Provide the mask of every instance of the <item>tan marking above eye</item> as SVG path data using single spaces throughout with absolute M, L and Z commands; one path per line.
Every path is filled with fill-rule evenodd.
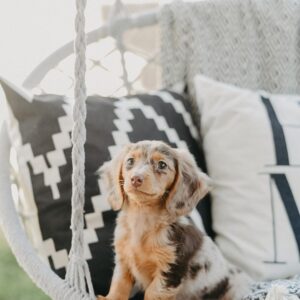
M 159 170 L 160 171 L 165 173 L 168 171 L 174 172 L 175 170 L 174 161 L 172 158 L 157 151 L 158 152 L 154 152 L 151 157 L 152 159 L 151 158 L 152 163 L 154 163 L 157 168 L 160 161 L 161 161 L 165 163 L 166 164 L 166 168 Z
M 137 159 L 141 158 L 143 153 L 142 152 L 142 151 L 138 149 L 136 150 L 131 151 L 128 155 L 128 157 L 133 157 L 133 158 Z
M 161 153 L 159 152 L 154 152 L 152 155 L 152 160 L 156 162 L 163 160 L 167 160 L 167 157 Z

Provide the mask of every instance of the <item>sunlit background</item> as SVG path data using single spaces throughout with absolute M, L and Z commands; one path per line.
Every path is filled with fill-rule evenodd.
M 75 6 L 74 1 L 64 0 L 26 0 L 22 1 L 14 0 L 0 0 L 0 35 L 1 39 L 0 56 L 0 75 L 20 86 L 24 80 L 37 65 L 53 52 L 74 38 L 74 28 Z M 120 62 L 119 52 L 113 51 L 114 43 L 111 39 L 107 39 L 100 45 L 94 45 L 88 49 L 87 72 L 88 94 L 96 93 L 100 83 L 94 78 L 101 78 L 101 82 L 104 89 L 99 92 L 104 95 L 116 95 L 125 94 L 122 88 Z M 152 43 L 153 35 L 157 35 L 157 31 L 153 30 L 137 38 L 132 32 L 126 38 L 130 44 L 132 40 L 138 44 L 138 54 L 133 51 L 127 51 L 126 56 L 127 62 L 130 66 L 129 71 L 129 78 L 133 79 L 139 75 L 142 69 L 146 65 L 148 57 L 145 50 L 149 45 L 157 48 L 157 43 Z M 33 92 L 69 93 L 72 89 L 71 77 L 73 73 L 74 58 L 70 57 L 61 64 L 58 68 L 49 73 L 43 86 L 44 89 L 37 89 Z M 109 16 L 111 7 L 114 1 L 110 0 L 103 1 L 95 0 L 88 0 L 86 11 L 86 31 L 88 32 L 103 25 Z M 152 9 L 158 5 L 159 0 L 125 0 L 126 9 L 131 13 Z M 4 105 L 0 102 L 0 121 L 3 117 Z M 141 83 L 137 82 L 135 86 L 136 90 L 141 90 Z M 153 87 L 154 83 L 148 80 L 149 89 Z M 66 73 L 62 76 L 60 68 L 62 67 Z M 97 59 L 102 61 L 100 69 Z M 150 65 L 147 72 L 153 72 Z

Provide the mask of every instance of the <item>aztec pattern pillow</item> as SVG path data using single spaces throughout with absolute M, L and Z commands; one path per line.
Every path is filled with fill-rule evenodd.
M 2 86 L 6 95 L 8 106 L 8 127 L 13 147 L 12 160 L 17 182 L 19 187 L 20 209 L 25 217 L 23 221 L 26 230 L 38 252 L 60 276 L 64 276 L 67 263 L 71 237 L 70 224 L 71 172 L 71 137 L 72 121 L 68 99 L 55 95 L 28 96 L 24 92 L 3 81 Z M 107 294 L 113 269 L 112 241 L 116 215 L 101 194 L 102 183 L 95 173 L 104 162 L 110 160 L 123 144 L 143 140 L 162 140 L 175 147 L 187 147 L 194 155 L 200 167 L 205 171 L 204 157 L 197 143 L 197 131 L 192 120 L 187 102 L 181 95 L 166 90 L 127 98 L 116 99 L 91 96 L 87 98 L 87 140 L 85 148 L 86 154 L 86 192 L 85 215 L 85 256 L 89 264 L 96 293 Z M 210 204 L 208 197 L 198 204 L 198 210 L 202 215 L 202 219 L 196 209 L 191 216 L 200 227 L 204 224 L 208 233 L 211 233 Z
M 201 113 L 201 132 L 203 139 L 203 145 L 208 171 L 215 185 L 212 194 L 212 204 L 213 226 L 216 233 L 216 241 L 226 258 L 245 270 L 256 279 L 277 279 L 300 274 L 300 116 L 300 96 L 274 95 L 265 92 L 245 90 L 209 79 L 203 76 L 196 76 L 195 81 L 197 100 Z

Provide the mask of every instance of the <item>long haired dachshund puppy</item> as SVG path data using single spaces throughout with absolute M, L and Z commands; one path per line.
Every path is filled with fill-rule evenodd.
M 144 141 L 135 144 L 131 144 L 124 148 L 122 152 L 111 161 L 104 164 L 100 171 L 106 185 L 106 195 L 113 208 L 121 211 L 118 215 L 114 241 L 115 253 L 115 268 L 109 293 L 105 298 L 101 296 L 97 299 L 118 300 L 125 300 L 129 298 L 133 285 L 138 284 L 145 292 L 144 300 L 218 300 L 241 299 L 242 295 L 246 293 L 250 280 L 244 273 L 228 265 L 224 258 L 210 238 L 199 231 L 186 216 L 194 209 L 198 202 L 208 191 L 208 177 L 197 168 L 195 161 L 191 154 L 184 150 L 174 149 L 161 142 L 153 141 Z

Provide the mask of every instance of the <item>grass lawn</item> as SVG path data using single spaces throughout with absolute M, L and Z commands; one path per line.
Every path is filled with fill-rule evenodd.
M 36 287 L 24 272 L 18 265 L 15 259 L 7 245 L 0 230 L 0 300 L 49 300 L 50 298 L 45 295 L 41 290 Z

